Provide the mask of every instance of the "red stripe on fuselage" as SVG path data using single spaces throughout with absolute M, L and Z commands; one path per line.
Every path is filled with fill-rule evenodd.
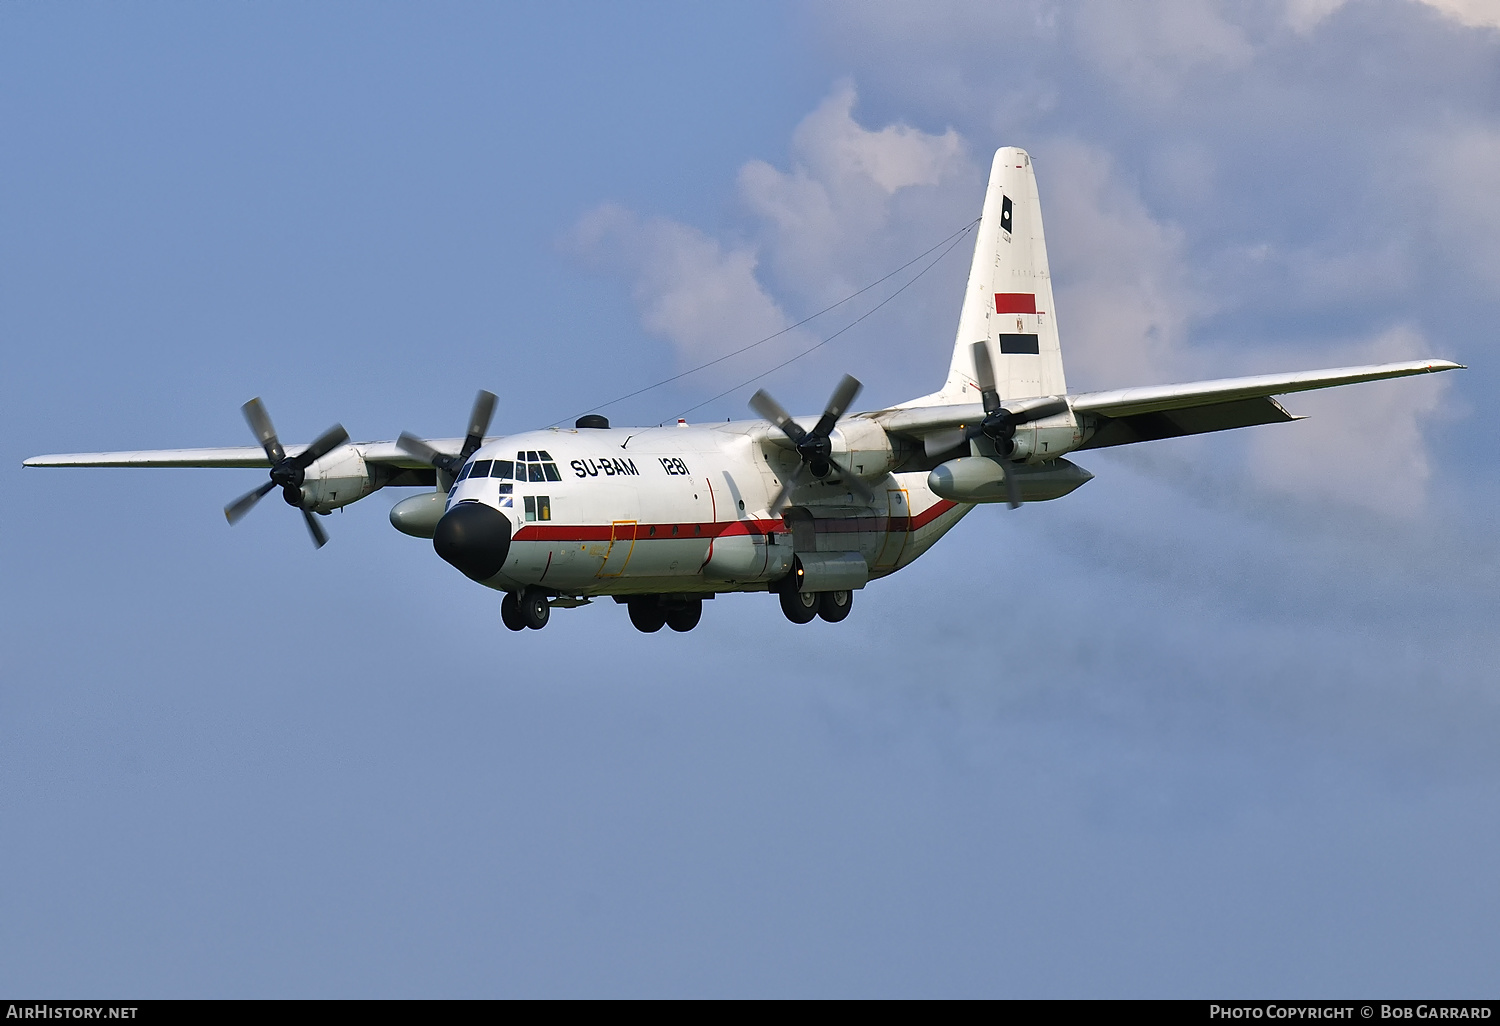
M 740 535 L 763 535 L 788 532 L 784 523 L 780 518 L 712 523 L 700 523 L 613 525 L 579 525 L 525 524 L 513 534 L 514 541 L 554 541 L 558 542 L 676 540 L 706 539 Z M 947 500 L 939 500 L 915 517 L 878 516 L 815 519 L 816 533 L 882 533 L 920 530 L 958 504 Z

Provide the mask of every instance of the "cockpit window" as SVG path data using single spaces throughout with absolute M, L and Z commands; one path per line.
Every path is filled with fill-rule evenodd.
M 532 482 L 561 481 L 561 476 L 549 453 L 545 451 L 526 451 L 517 453 L 517 460 L 514 466 L 514 479 L 518 481 Z
M 455 483 L 465 480 L 470 474 L 473 468 L 473 463 L 465 465 L 456 479 Z
M 513 476 L 513 462 L 509 460 L 495 460 L 493 466 L 491 473 L 492 477 L 503 480 L 511 480 Z
M 489 460 L 480 460 L 472 463 L 472 469 L 469 476 L 475 478 L 481 478 L 489 476 L 491 466 L 493 461 Z

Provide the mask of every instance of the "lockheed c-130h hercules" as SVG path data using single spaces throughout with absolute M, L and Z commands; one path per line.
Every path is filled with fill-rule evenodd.
M 846 375 L 819 418 L 793 418 L 763 390 L 749 404 L 760 419 L 711 425 L 613 429 L 601 415 L 583 416 L 573 427 L 486 438 L 496 397 L 481 391 L 464 439 L 352 442 L 338 425 L 308 445 L 283 447 L 258 398 L 243 409 L 259 446 L 37 456 L 26 466 L 269 467 L 269 481 L 225 508 L 232 524 L 276 487 L 303 515 L 317 545 L 327 540 L 316 518 L 388 486 L 436 486 L 391 508 L 390 521 L 403 533 L 431 539 L 437 554 L 475 582 L 504 593 L 501 618 L 510 629 L 543 628 L 553 607 L 574 607 L 607 595 L 627 605 L 631 621 L 642 631 L 690 630 L 700 621 L 703 599 L 730 592 L 772 592 L 792 622 L 845 619 L 857 590 L 914 562 L 978 504 L 1034 502 L 1062 498 L 1093 476 L 1064 457 L 1076 451 L 1296 419 L 1273 396 L 1304 390 L 1454 369 L 1456 362 L 1429 360 L 1072 394 L 1067 390 L 1033 165 L 1026 151 L 1002 147 L 993 159 L 948 377 L 940 390 L 892 407 L 850 414 L 860 384 Z

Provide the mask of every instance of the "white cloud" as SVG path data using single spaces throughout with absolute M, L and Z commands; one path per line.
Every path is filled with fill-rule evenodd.
M 1469 27 L 1489 27 L 1500 28 L 1500 3 L 1495 0 L 1417 0 L 1420 2 Z
M 1164 100 L 1175 97 L 1185 78 L 1201 70 L 1228 70 L 1242 67 L 1252 59 L 1255 50 L 1242 29 L 1219 14 L 1225 5 L 1210 0 L 1096 0 L 1073 9 L 1074 30 L 1081 49 L 1090 59 L 1131 91 Z
M 1468 126 L 1428 138 L 1424 147 L 1426 169 L 1435 197 L 1436 228 L 1445 241 L 1458 244 L 1445 247 L 1448 251 L 1463 255 L 1473 272 L 1493 284 L 1500 284 L 1500 171 L 1500 127 Z
M 966 205 L 978 201 L 964 196 L 956 206 L 953 193 L 940 188 L 951 183 L 980 180 L 979 168 L 968 158 L 965 142 L 953 128 L 936 135 L 899 123 L 870 131 L 854 118 L 856 94 L 852 84 L 842 83 L 796 127 L 792 142 L 792 166 L 784 172 L 760 160 L 747 163 L 739 174 L 740 195 L 757 222 L 757 231 L 783 290 L 818 303 L 834 301 L 888 268 L 891 260 L 910 255 L 910 246 L 959 225 L 974 214 Z
M 1426 6 L 1461 24 L 1470 27 L 1500 27 L 1500 3 L 1495 0 L 1412 0 L 1412 2 Z M 1285 17 L 1289 24 L 1299 32 L 1308 32 L 1335 12 L 1348 4 L 1351 0 L 1286 0 Z
M 1449 373 L 1428 377 L 1400 379 L 1292 395 L 1283 401 L 1291 412 L 1310 418 L 1298 424 L 1260 430 L 1251 435 L 1251 469 L 1262 485 L 1308 499 L 1366 508 L 1397 517 L 1415 517 L 1424 511 L 1431 468 L 1424 431 L 1425 425 L 1443 410 L 1452 379 Z M 1329 355 L 1340 365 L 1394 362 L 1429 357 L 1433 347 L 1418 330 L 1402 326 Z
M 1137 194 L 1120 181 L 1107 152 L 1078 140 L 1059 140 L 1040 147 L 1036 165 L 1058 309 L 1058 322 L 1070 387 L 1075 390 L 1185 380 L 1203 368 L 1186 346 L 1191 319 L 1207 309 L 1207 302 L 1187 285 L 1180 230 L 1154 219 Z
M 574 239 L 580 250 L 628 276 L 644 327 L 672 343 L 686 363 L 714 358 L 780 331 L 790 323 L 786 315 L 757 279 L 757 252 L 748 246 L 726 246 L 693 227 L 666 219 L 642 217 L 614 205 L 603 205 L 585 216 L 575 228 Z
M 791 166 L 784 170 L 759 160 L 747 162 L 738 175 L 738 191 L 749 217 L 743 241 L 722 242 L 693 227 L 666 219 L 644 217 L 616 206 L 604 205 L 580 219 L 573 236 L 580 250 L 628 280 L 645 328 L 675 345 L 682 364 L 692 364 L 730 352 L 766 336 L 869 283 L 973 217 L 982 193 L 981 177 L 957 131 L 931 133 L 899 123 L 868 130 L 854 118 L 856 91 L 844 82 L 798 125 L 792 137 Z M 813 335 L 800 330 L 756 350 L 754 364 L 760 368 L 809 344 Z M 726 381 L 744 371 L 724 367 L 717 379 Z M 974 185 L 972 192 L 951 187 L 957 183 Z M 939 378 L 946 361 L 931 372 Z
M 1335 12 L 1346 4 L 1349 0 L 1286 0 L 1284 16 L 1293 29 L 1300 33 L 1308 33 Z

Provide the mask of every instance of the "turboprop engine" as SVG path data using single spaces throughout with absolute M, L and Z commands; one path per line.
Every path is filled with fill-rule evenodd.
M 360 452 L 352 447 L 343 447 L 326 456 L 306 469 L 300 489 L 300 503 L 290 503 L 317 513 L 325 513 L 349 504 L 370 494 L 384 485 L 393 475 L 389 467 L 368 465 Z
M 983 456 L 972 456 L 946 461 L 929 473 L 928 486 L 936 494 L 953 502 L 978 503 L 1009 501 L 1034 502 L 1058 498 L 1071 492 L 1093 478 L 1091 473 L 1063 458 L 1032 464 L 1024 464 Z M 1007 482 L 1007 475 L 1014 475 L 1014 491 Z
M 862 388 L 861 382 L 846 374 L 831 396 L 823 414 L 811 430 L 804 429 L 765 390 L 758 390 L 748 402 L 751 408 L 777 428 L 785 438 L 785 444 L 799 460 L 789 473 L 784 473 L 782 486 L 769 508 L 777 512 L 793 491 L 810 480 L 837 482 L 863 502 L 872 501 L 873 493 L 865 479 L 878 479 L 894 466 L 895 460 L 889 438 L 877 423 L 853 419 L 839 423 L 849 405 Z
M 850 418 L 839 423 L 831 435 L 832 450 L 831 455 L 856 476 L 867 481 L 878 481 L 897 464 L 890 439 L 883 428 L 872 420 Z

